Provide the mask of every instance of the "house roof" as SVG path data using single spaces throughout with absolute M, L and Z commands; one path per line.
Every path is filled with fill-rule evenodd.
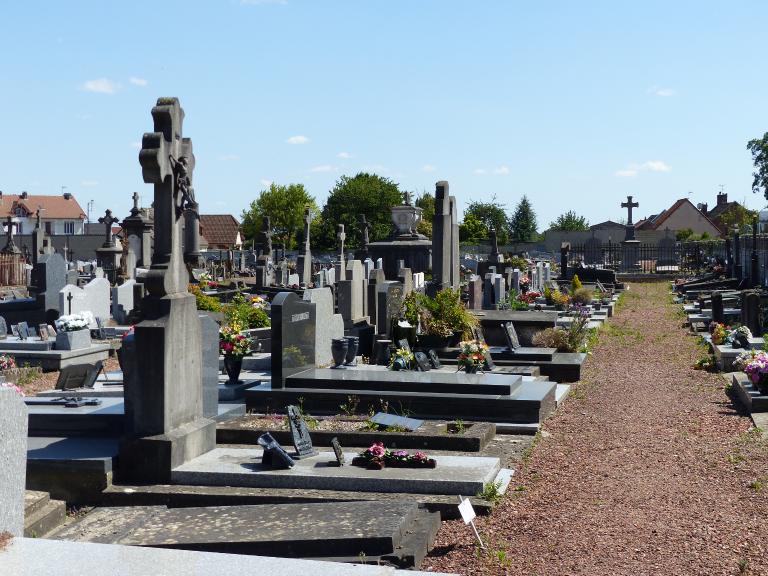
M 683 198 L 678 200 L 669 208 L 656 215 L 650 217 L 637 223 L 635 228 L 646 230 L 659 230 L 666 220 L 680 208 L 687 203 L 695 210 L 700 213 L 702 217 L 712 225 L 715 229 L 719 229 L 715 223 L 705 214 L 702 212 L 686 198 Z
M 717 219 L 724 213 L 734 206 L 739 206 L 740 204 L 735 201 L 730 201 L 732 202 L 727 202 L 717 205 L 711 210 L 707 211 L 707 217 L 713 220 Z
M 24 198 L 20 195 L 2 193 L 0 197 L 0 217 L 15 216 L 15 209 L 21 205 L 32 218 L 38 209 L 42 209 L 41 218 L 45 220 L 56 219 L 85 219 L 86 215 L 74 196 L 70 194 L 64 195 L 28 195 Z
M 625 225 L 609 220 L 590 226 L 590 230 L 600 230 L 612 228 L 619 228 L 624 229 Z
M 209 245 L 214 245 L 232 247 L 236 245 L 240 228 L 240 224 L 231 214 L 215 215 L 204 215 L 200 214 L 200 225 L 202 234 Z

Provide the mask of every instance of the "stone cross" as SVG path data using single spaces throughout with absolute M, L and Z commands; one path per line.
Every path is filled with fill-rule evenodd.
M 186 292 L 188 275 L 184 265 L 181 245 L 184 208 L 190 201 L 194 201 L 191 184 L 195 163 L 191 138 L 182 138 L 182 128 L 184 113 L 177 98 L 159 98 L 152 110 L 155 131 L 143 134 L 142 147 L 139 156 L 144 182 L 154 184 L 154 222 L 155 240 L 151 266 L 145 277 L 144 283 L 151 295 L 159 297 Z
M 71 315 L 72 313 L 72 305 L 73 295 L 71 291 L 69 291 L 67 295 L 68 309 L 68 314 Z
M 3 249 L 3 253 L 20 253 L 19 249 L 15 245 L 13 238 L 14 228 L 18 228 L 18 222 L 13 221 L 13 217 L 9 215 L 3 225 L 6 229 L 6 245 Z
M 627 196 L 627 202 L 622 202 L 621 205 L 622 208 L 628 208 L 628 218 L 627 225 L 633 225 L 632 214 L 632 209 L 639 207 L 639 202 L 632 202 L 633 196 L 629 195 L 631 196 Z
M 264 238 L 264 255 L 268 256 L 272 256 L 272 239 L 273 233 L 271 227 L 271 222 L 269 216 L 265 216 L 262 220 L 262 229 L 261 233 Z
M 115 244 L 114 239 L 112 233 L 112 224 L 113 224 L 118 222 L 118 218 L 112 216 L 112 213 L 110 209 L 105 210 L 105 216 L 99 218 L 98 222 L 105 225 L 105 241 L 104 246 L 114 246 Z
M 312 220 L 311 212 L 309 208 L 306 208 L 304 212 L 303 223 L 304 221 L 304 252 L 308 254 L 310 251 L 310 228 Z
M 497 256 L 499 252 L 498 251 L 498 238 L 496 229 L 492 227 L 489 229 L 489 233 L 491 246 L 491 256 Z
M 344 242 L 346 238 L 345 229 L 344 224 L 338 224 L 337 238 L 339 242 L 340 260 L 344 261 Z
M 42 209 L 38 208 L 35 213 L 36 217 L 36 229 L 42 228 L 41 227 L 41 210 Z
M 132 216 L 136 216 L 140 212 L 139 205 L 139 194 L 135 191 L 132 196 L 133 202 L 133 207 L 131 210 L 131 214 Z

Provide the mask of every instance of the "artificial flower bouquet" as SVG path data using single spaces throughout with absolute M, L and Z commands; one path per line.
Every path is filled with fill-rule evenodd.
M 458 358 L 458 369 L 461 370 L 463 368 L 467 373 L 475 372 L 483 368 L 485 364 L 485 356 L 489 349 L 485 343 L 478 340 L 461 341 L 459 345 L 460 351 Z
M 241 357 L 247 355 L 251 351 L 253 342 L 250 338 L 241 333 L 240 327 L 235 324 L 227 326 L 223 326 L 219 331 L 219 347 L 222 354 Z
M 412 454 L 405 450 L 400 450 L 392 451 L 385 448 L 382 442 L 376 442 L 352 460 L 352 464 L 374 470 L 380 470 L 386 467 L 431 468 L 436 468 L 436 461 L 428 457 L 425 453 L 418 451 Z
M 84 312 L 61 316 L 55 321 L 55 326 L 58 332 L 71 332 L 84 329 L 88 329 L 91 323 L 95 322 L 93 314 L 89 311 L 84 311 Z

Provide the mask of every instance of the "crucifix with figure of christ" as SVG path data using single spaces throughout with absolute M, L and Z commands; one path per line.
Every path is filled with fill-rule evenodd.
M 3 225 L 6 229 L 6 244 L 2 251 L 2 252 L 7 254 L 12 253 L 20 253 L 19 248 L 15 244 L 14 239 L 13 241 L 14 228 L 18 228 L 18 222 L 13 220 L 12 216 L 8 216 L 6 222 L 3 223 Z
M 632 216 L 632 212 L 633 208 L 639 207 L 639 202 L 633 202 L 633 196 L 629 195 L 627 197 L 627 202 L 622 202 L 621 205 L 622 208 L 627 208 L 628 212 L 628 218 L 626 228 L 625 240 L 634 240 L 634 228 Z

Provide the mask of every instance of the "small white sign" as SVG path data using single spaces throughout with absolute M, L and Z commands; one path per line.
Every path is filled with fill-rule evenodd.
M 465 524 L 468 524 L 474 520 L 476 516 L 476 514 L 471 503 L 470 499 L 463 499 L 458 508 Z

